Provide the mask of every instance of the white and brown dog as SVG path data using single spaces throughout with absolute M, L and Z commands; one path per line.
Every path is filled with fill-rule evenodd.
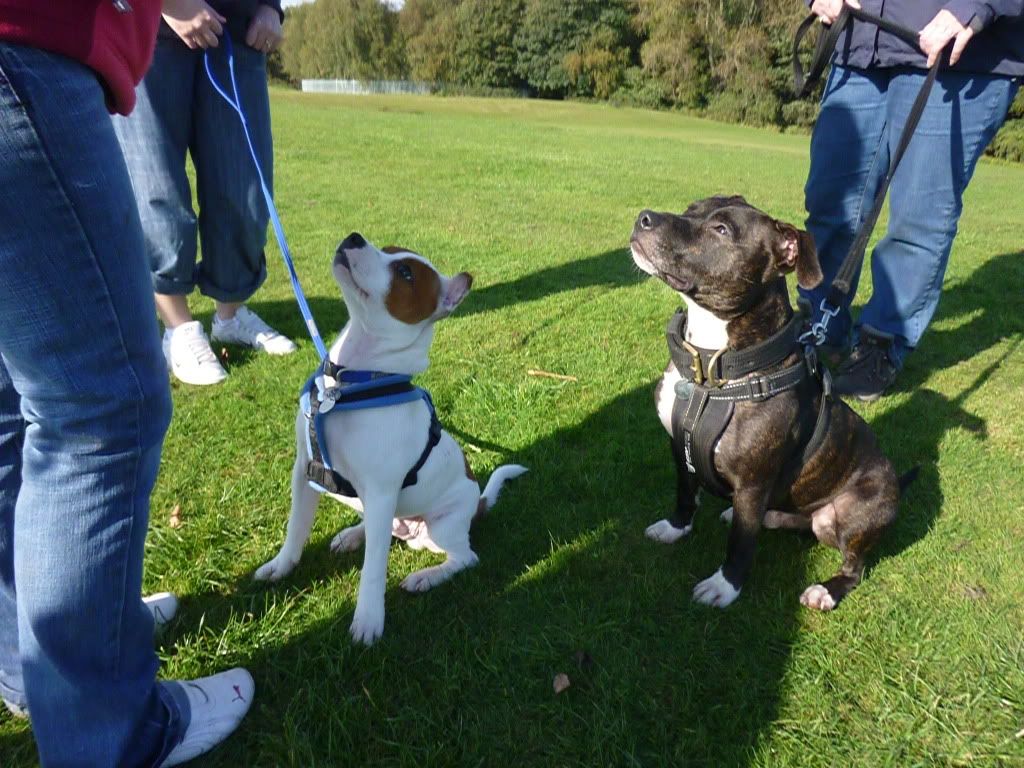
M 362 522 L 339 532 L 330 544 L 334 552 L 352 551 L 365 544 L 364 559 L 351 633 L 353 639 L 369 645 L 383 634 L 388 551 L 392 534 L 413 546 L 446 554 L 446 562 L 411 573 L 401 584 L 409 592 L 424 592 L 479 561 L 468 540 L 472 519 L 493 505 L 504 482 L 527 471 L 517 464 L 496 468 L 482 494 L 458 443 L 445 431 L 416 472 L 416 483 L 402 487 L 407 475 L 425 452 L 433 416 L 427 400 L 417 399 L 395 405 L 334 412 L 324 419 L 322 439 L 335 470 L 352 484 L 359 498 L 329 493 L 361 514 Z M 438 273 L 426 259 L 408 250 L 390 247 L 380 250 L 355 232 L 339 244 L 332 267 L 351 316 L 329 353 L 330 362 L 347 369 L 415 375 L 427 369 L 435 322 L 451 314 L 468 293 L 473 278 L 465 272 L 450 278 Z M 296 421 L 297 453 L 292 475 L 292 508 L 285 542 L 276 557 L 255 571 L 255 579 L 277 581 L 293 570 L 309 537 L 320 493 L 308 483 L 306 471 L 310 458 L 307 440 L 308 421 L 301 408 Z

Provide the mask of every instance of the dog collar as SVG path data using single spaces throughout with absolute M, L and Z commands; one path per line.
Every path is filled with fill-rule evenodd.
M 730 350 L 726 348 L 715 350 L 697 347 L 686 340 L 687 313 L 680 308 L 671 318 L 666 329 L 666 335 L 671 359 L 682 376 L 695 384 L 715 388 L 758 371 L 762 371 L 780 363 L 794 351 L 798 344 L 799 332 L 805 320 L 796 314 L 782 329 L 765 341 L 743 350 Z

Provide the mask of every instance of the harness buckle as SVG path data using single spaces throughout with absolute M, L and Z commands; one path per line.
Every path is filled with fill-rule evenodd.
M 770 381 L 765 376 L 755 376 L 747 380 L 747 385 L 750 395 L 751 401 L 756 402 L 762 402 L 768 399 L 772 396 L 772 389 L 770 385 Z
M 682 339 L 682 346 L 691 354 L 691 362 L 690 366 L 694 376 L 694 383 L 701 387 L 707 379 L 703 365 L 703 361 L 700 354 L 699 350 L 694 346 L 684 339 Z
M 719 378 L 716 374 L 718 363 L 723 354 L 728 350 L 724 347 L 714 353 L 709 360 L 705 368 L 699 349 L 684 339 L 681 343 L 691 356 L 690 367 L 694 375 L 694 384 L 701 386 L 708 386 L 714 388 L 720 388 L 728 383 L 727 379 Z
M 727 379 L 720 378 L 715 374 L 719 360 L 726 351 L 725 346 L 713 354 L 708 363 L 707 379 L 712 387 L 720 388 L 729 382 Z

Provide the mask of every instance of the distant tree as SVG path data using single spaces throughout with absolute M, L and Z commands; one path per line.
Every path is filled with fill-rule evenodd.
M 313 78 L 347 78 L 366 79 L 403 77 L 407 69 L 404 46 L 398 26 L 398 13 L 379 0 L 318 0 L 314 3 L 290 9 L 286 16 L 285 40 L 282 52 L 282 63 L 290 79 Z
M 281 64 L 288 79 L 294 82 L 300 81 L 303 75 L 301 64 L 301 51 L 305 41 L 307 23 L 313 7 L 310 3 L 288 8 L 285 12 L 284 36 L 280 49 Z
M 399 24 L 408 64 L 409 74 L 414 80 L 436 83 L 454 82 L 457 63 L 458 22 L 456 17 L 461 0 L 406 0 L 399 14 Z
M 590 95 L 599 90 L 610 93 L 621 79 L 631 56 L 631 44 L 636 44 L 631 22 L 632 0 L 526 0 L 522 24 L 517 32 L 515 40 L 518 53 L 517 73 L 541 96 L 560 97 L 571 95 Z
M 455 56 L 453 71 L 459 84 L 488 88 L 517 88 L 524 84 L 517 72 L 517 51 L 515 45 L 515 36 L 523 15 L 525 0 L 463 0 L 457 10 Z

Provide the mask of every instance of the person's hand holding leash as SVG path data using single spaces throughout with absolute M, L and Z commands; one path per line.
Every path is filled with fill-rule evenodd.
M 282 25 L 278 11 L 267 5 L 262 5 L 252 18 L 248 28 L 245 41 L 247 45 L 259 51 L 269 54 L 278 47 L 283 38 Z
M 920 37 L 920 46 L 922 50 L 928 57 L 927 66 L 931 67 L 951 40 L 955 40 L 950 57 L 950 65 L 956 64 L 966 46 L 975 34 L 974 29 L 960 23 L 950 11 L 944 9 L 939 12 L 930 23 L 921 30 Z
M 862 8 L 858 0 L 840 0 L 814 0 L 811 8 L 811 12 L 818 16 L 821 22 L 825 24 L 832 24 L 839 16 L 845 4 L 858 9 Z
M 226 23 L 226 19 L 203 0 L 163 0 L 162 9 L 163 19 L 186 45 L 191 49 L 201 48 L 205 49 L 218 46 L 218 38 L 223 32 L 222 24 Z

